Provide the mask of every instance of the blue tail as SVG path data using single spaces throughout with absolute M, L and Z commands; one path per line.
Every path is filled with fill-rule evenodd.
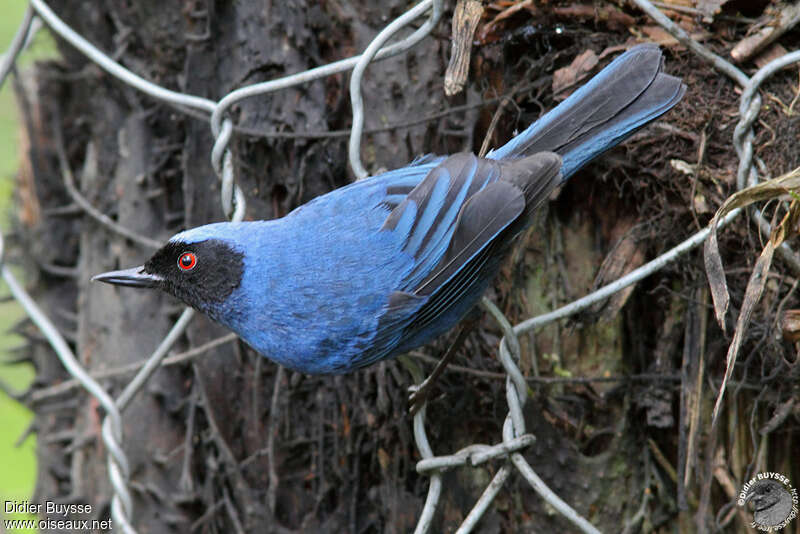
M 564 181 L 589 161 L 618 144 L 640 128 L 669 110 L 680 100 L 687 88 L 679 79 L 662 73 L 663 58 L 657 45 L 645 44 L 636 46 L 617 58 L 597 75 L 561 103 L 503 146 L 487 154 L 486 158 L 497 159 L 517 158 L 545 151 L 552 151 L 562 156 L 563 162 L 561 170 Z

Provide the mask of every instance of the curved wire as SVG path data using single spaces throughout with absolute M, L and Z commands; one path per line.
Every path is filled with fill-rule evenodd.
M 360 152 L 360 146 L 364 120 L 363 109 L 363 99 L 361 93 L 361 80 L 368 65 L 373 60 L 385 43 L 400 29 L 421 15 L 430 8 L 433 7 L 430 18 L 410 37 L 427 35 L 438 22 L 443 10 L 443 0 L 424 0 L 413 8 L 396 19 L 382 30 L 372 41 L 361 56 L 353 69 L 350 84 L 350 92 L 353 115 L 351 134 L 349 140 L 349 161 L 357 180 L 367 177 L 368 173 L 361 163 Z M 406 49 L 416 44 L 418 40 L 406 45 Z M 410 42 L 410 38 L 404 42 Z
M 232 105 L 243 99 L 279 90 L 306 83 L 335 74 L 349 70 L 354 67 L 362 56 L 355 56 L 349 58 L 278 79 L 247 86 L 231 92 L 221 99 L 212 113 L 211 120 L 212 132 L 217 133 L 221 126 L 224 114 Z M 433 26 L 426 23 L 407 38 L 380 50 L 375 57 L 375 61 L 382 60 L 404 52 L 428 35 Z M 435 0 L 440 7 L 443 0 Z

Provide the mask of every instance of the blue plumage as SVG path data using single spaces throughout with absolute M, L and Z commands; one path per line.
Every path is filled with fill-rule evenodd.
M 310 374 L 347 372 L 426 343 L 452 327 L 474 304 L 489 284 L 514 237 L 529 223 L 530 215 L 555 187 L 576 170 L 676 104 L 686 90 L 681 81 L 661 72 L 662 60 L 657 46 L 641 45 L 620 56 L 590 82 L 511 141 L 482 159 L 470 154 L 423 157 L 407 167 L 378 175 L 320 196 L 278 220 L 212 224 L 182 232 L 172 238 L 142 267 L 98 275 L 95 279 L 123 285 L 162 288 L 232 329 L 260 353 L 289 368 Z

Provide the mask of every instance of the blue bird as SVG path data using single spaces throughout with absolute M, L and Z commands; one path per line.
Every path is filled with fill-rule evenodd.
M 502 147 L 481 158 L 467 152 L 446 157 L 427 155 L 405 167 L 362 180 L 320 196 L 276 220 L 209 224 L 176 234 L 142 266 L 98 275 L 92 279 L 122 286 L 159 288 L 234 331 L 255 350 L 285 367 L 307 374 L 346 373 L 425 344 L 453 327 L 474 305 L 492 280 L 513 240 L 529 224 L 533 211 L 548 198 L 549 193 L 580 168 L 674 106 L 687 89 L 680 79 L 662 73 L 662 54 L 656 45 L 639 45 L 624 53 L 572 95 Z

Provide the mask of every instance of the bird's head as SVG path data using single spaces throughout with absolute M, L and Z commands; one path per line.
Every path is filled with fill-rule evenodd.
M 108 272 L 94 276 L 91 280 L 129 287 L 160 289 L 217 320 L 224 319 L 221 315 L 225 308 L 224 303 L 241 283 L 244 272 L 244 255 L 238 246 L 228 239 L 216 237 L 210 232 L 200 233 L 189 231 L 176 235 L 140 267 Z
M 766 479 L 757 482 L 751 489 L 744 501 L 751 502 L 755 511 L 760 511 L 768 508 L 780 500 L 782 491 L 786 491 L 780 483 L 774 480 Z

